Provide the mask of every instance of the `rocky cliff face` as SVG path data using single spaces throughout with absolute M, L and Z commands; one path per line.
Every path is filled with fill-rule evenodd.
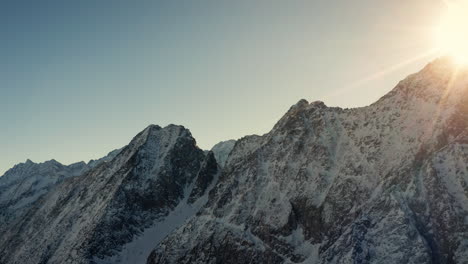
M 123 252 L 130 243 L 170 215 L 186 197 L 188 198 L 195 182 L 197 183 L 197 192 L 193 196 L 192 205 L 206 192 L 217 171 L 217 166 L 213 169 L 212 160 L 207 160 L 202 150 L 198 149 L 189 131 L 182 127 L 172 125 L 165 128 L 150 126 L 138 135 L 109 162 L 102 163 L 81 176 L 68 178 L 44 196 L 0 238 L 0 263 L 70 263 L 119 262 L 123 259 L 119 252 Z M 196 178 L 200 175 L 203 179 Z
M 309 103 L 303 100 L 294 105 L 269 133 L 263 136 L 247 137 L 238 141 L 227 160 L 219 181 L 209 197 L 209 202 L 200 213 L 157 245 L 148 259 L 148 263 L 430 263 L 464 263 L 468 262 L 468 121 L 468 72 L 445 60 L 439 60 L 399 83 L 394 90 L 371 106 L 354 109 L 331 108 L 320 102 Z

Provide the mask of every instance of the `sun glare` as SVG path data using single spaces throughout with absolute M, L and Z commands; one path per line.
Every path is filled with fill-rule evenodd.
M 468 64 L 468 0 L 460 0 L 456 1 L 447 1 L 447 11 L 438 30 L 438 45 L 440 50 L 446 55 L 453 57 L 458 62 L 464 64 Z

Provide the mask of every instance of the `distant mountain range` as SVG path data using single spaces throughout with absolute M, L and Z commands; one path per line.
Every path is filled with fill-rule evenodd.
M 39 164 L 30 161 L 17 165 L 0 178 L 0 264 L 70 263 L 74 264 L 147 263 L 337 263 L 468 263 L 468 69 L 462 69 L 444 57 L 431 63 L 419 72 L 404 79 L 392 91 L 370 106 L 350 109 L 328 107 L 322 102 L 299 101 L 283 116 L 269 133 L 219 143 L 210 151 L 200 150 L 188 129 L 173 124 L 163 128 L 152 124 L 134 137 L 128 145 L 99 160 L 65 166 L 54 160 Z

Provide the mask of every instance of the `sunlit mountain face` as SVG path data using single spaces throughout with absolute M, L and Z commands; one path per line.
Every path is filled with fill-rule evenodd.
M 12 169 L 5 177 L 0 177 L 0 193 L 16 193 L 17 200 L 0 204 L 0 210 L 8 213 L 0 228 L 0 263 L 96 264 L 229 263 L 311 263 L 315 264 L 346 263 L 388 264 L 399 263 L 468 263 L 467 233 L 468 197 L 468 71 L 463 70 L 448 57 L 431 62 L 419 72 L 404 79 L 390 92 L 368 107 L 346 109 L 328 106 L 320 101 L 310 102 L 303 100 L 292 106 L 268 133 L 262 136 L 247 136 L 235 141 L 222 142 L 209 151 L 199 149 L 189 130 L 181 126 L 150 126 L 134 137 L 129 144 L 98 163 L 75 165 L 72 170 L 52 161 L 39 167 L 29 161 Z M 63 176 L 61 180 L 48 180 L 43 174 L 50 171 Z M 79 174 L 76 168 L 86 167 L 85 173 Z
M 39 164 L 29 160 L 10 169 L 0 178 L 0 264 L 252 264 L 349 264 L 468 264 L 468 0 L 406 1 L 330 1 L 290 1 L 284 6 L 274 6 L 282 1 L 228 1 L 248 3 L 244 6 L 205 6 L 202 2 L 155 6 L 159 13 L 149 6 L 131 7 L 145 1 L 132 1 L 115 11 L 115 3 L 102 6 L 109 26 L 101 30 L 117 33 L 122 39 L 104 34 L 107 44 L 100 47 L 91 44 L 93 53 L 106 53 L 121 44 L 115 53 L 130 51 L 129 61 L 109 52 L 110 67 L 94 68 L 92 56 L 82 56 L 92 75 L 68 76 L 67 72 L 74 68 L 50 67 L 51 58 L 47 52 L 34 72 L 47 68 L 64 83 L 53 81 L 53 94 L 39 88 L 16 101 L 2 92 L 0 96 L 0 117 L 2 121 L 4 100 L 19 110 L 8 108 L 8 113 L 21 112 L 0 128 L 0 148 L 6 155 L 37 150 L 55 155 L 61 161 L 64 155 L 81 152 L 75 146 L 90 143 L 82 134 L 92 134 L 96 146 L 114 136 L 125 136 L 123 127 L 140 128 L 134 121 L 183 124 L 187 125 L 150 125 L 100 159 L 64 165 L 54 159 Z M 52 17 L 50 23 L 73 35 L 76 47 L 91 41 L 89 36 Z M 42 144 L 3 145 L 20 137 L 15 131 L 28 131 L 21 123 L 35 120 L 30 139 Z M 417 33 L 422 27 L 410 19 L 423 17 L 429 2 L 437 2 L 436 12 L 426 12 L 425 37 Z M 264 133 L 258 131 L 260 121 L 269 120 L 260 113 L 281 111 Z M 88 11 L 78 15 L 68 5 L 76 20 L 85 20 L 92 28 L 101 26 Z M 21 108 L 37 110 L 60 101 L 64 104 L 38 116 L 28 115 Z M 55 132 L 68 124 L 56 118 L 55 112 L 65 114 L 77 134 Z M 92 128 L 113 119 L 120 122 L 119 129 L 106 125 L 104 134 L 93 134 Z M 288 97 L 301 82 L 307 87 L 298 94 L 311 100 Z M 64 42 L 54 42 L 52 55 L 71 40 L 69 35 L 63 35 Z M 359 74 L 355 70 L 374 60 L 381 64 Z M 342 99 L 346 105 L 335 104 L 323 95 L 328 92 Z M 387 80 L 381 85 L 373 82 L 401 70 L 394 81 Z M 54 33 L 31 30 L 41 35 L 41 39 L 60 39 Z M 237 127 L 252 129 L 257 135 L 238 129 L 239 137 L 227 135 Z M 88 84 L 109 86 L 103 90 L 83 90 Z M 365 106 L 349 97 L 353 92 L 356 97 L 369 97 Z M 146 36 L 158 35 L 156 39 L 137 38 L 130 32 L 137 31 Z M 372 49 L 376 47 L 392 60 L 387 63 Z M 67 111 L 76 107 L 85 125 Z M 200 144 L 204 138 L 217 143 L 211 149 Z M 128 72 L 127 64 L 137 72 L 143 71 L 152 77 Z M 56 153 L 55 145 L 63 145 L 67 154 Z M 60 90 L 70 84 L 81 93 Z M 78 101 L 82 95 L 103 108 L 93 108 L 89 100 Z M 0 85 L 10 88 L 3 78 L 0 60 Z M 347 58 L 343 50 L 364 55 Z M 128 25 L 139 21 L 152 29 Z M 278 102 L 296 103 L 282 110 Z M 422 62 L 414 72 L 404 68 Z M 58 56 L 63 64 L 77 62 Z M 383 41 L 375 42 L 365 36 L 374 35 Z M 63 100 L 55 93 L 62 93 L 73 101 Z M 374 100 L 369 98 L 371 90 L 378 91 Z M 53 139 L 52 143 L 42 142 L 45 135 Z M 4 24 L 0 7 L 0 34 Z M 18 72 L 20 80 L 32 77 Z M 121 82 L 122 102 L 116 84 Z M 160 90 L 165 85 L 178 92 Z M 405 53 L 398 56 L 398 42 Z M 162 64 L 143 63 L 144 58 Z M 85 151 L 102 157 L 92 148 Z M 406 12 L 405 19 L 398 17 L 398 12 Z M 0 59 L 7 53 L 0 46 Z M 425 43 L 410 49 L 418 40 Z M 218 137 L 235 139 L 218 142 Z M 134 15 L 123 16 L 129 8 Z M 10 55 L 16 62 L 19 52 Z M 363 84 L 372 88 L 363 93 Z M 169 47 L 156 53 L 160 45 Z M 143 82 L 127 82 L 130 77 Z M 18 45 L 31 43 L 24 38 Z M 214 25 L 213 32 L 203 30 Z M 400 38 L 405 32 L 412 38 Z M 79 3 L 105 1 L 83 0 Z M 35 80 L 24 87 L 37 85 Z M 182 80 L 176 85 L 171 79 Z M 46 11 L 41 17 L 51 17 Z M 339 64 L 348 59 L 350 64 Z M 370 27 L 374 30 L 357 30 Z

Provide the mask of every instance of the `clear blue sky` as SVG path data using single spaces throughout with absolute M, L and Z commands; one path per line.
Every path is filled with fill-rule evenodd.
M 207 149 L 222 140 L 267 132 L 291 105 L 304 98 L 310 101 L 323 100 L 327 105 L 347 107 L 363 106 L 371 103 L 393 88 L 399 80 L 423 67 L 433 56 L 411 60 L 434 48 L 433 32 L 443 11 L 442 0 L 402 0 L 386 1 L 364 0 L 283 1 L 279 0 L 199 1 L 93 0 L 67 1 L 5 0 L 0 3 L 0 123 L 0 175 L 15 164 L 29 159 L 40 162 L 54 158 L 66 164 L 103 156 L 109 151 L 127 144 L 135 134 L 150 124 L 180 124 L 189 128 L 201 147 Z

